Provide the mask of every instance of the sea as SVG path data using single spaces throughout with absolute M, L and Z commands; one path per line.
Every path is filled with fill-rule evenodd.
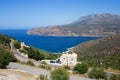
M 0 30 L 0 34 L 2 34 L 7 35 L 16 39 L 22 42 L 26 42 L 24 43 L 30 46 L 32 46 L 39 49 L 52 53 L 59 53 L 63 52 L 67 50 L 67 48 L 70 48 L 75 46 L 79 44 L 87 41 L 99 39 L 99 37 L 63 37 L 55 36 L 57 37 L 53 36 L 45 36 L 33 35 L 27 34 L 28 29 L 27 31 L 27 29 L 12 30 L 8 29 L 10 30 Z

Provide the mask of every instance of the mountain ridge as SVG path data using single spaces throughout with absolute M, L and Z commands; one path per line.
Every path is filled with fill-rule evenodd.
M 28 30 L 28 32 L 26 33 L 31 34 L 40 35 L 47 36 L 45 35 L 50 36 L 86 36 L 99 37 L 103 37 L 113 34 L 120 34 L 120 15 L 114 15 L 107 13 L 103 13 L 105 14 L 93 14 L 86 16 L 84 16 L 69 24 L 63 25 L 51 26 L 45 27 L 41 27 L 35 28 Z

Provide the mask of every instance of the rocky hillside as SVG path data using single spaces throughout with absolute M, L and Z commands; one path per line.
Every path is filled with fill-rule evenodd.
M 76 46 L 74 49 L 74 50 L 78 55 L 79 58 L 89 56 L 102 56 L 115 54 L 120 53 L 120 35 L 112 35 L 101 39 L 89 41 L 90 42 L 85 42 Z
M 10 38 L 4 35 L 0 34 L 0 50 L 2 50 L 9 51 L 10 49 L 10 45 L 9 45 L 11 41 Z
M 100 39 L 87 42 L 77 45 L 74 49 L 74 50 L 78 55 L 78 61 L 84 62 L 88 64 L 88 66 L 95 67 L 102 67 L 108 69 L 112 69 L 119 70 L 120 72 L 120 35 L 116 34 L 118 35 L 112 35 L 105 38 Z
M 93 14 L 86 16 L 84 16 L 75 21 L 71 23 L 66 25 L 50 26 L 46 27 L 42 27 L 34 28 L 28 31 L 27 33 L 30 34 L 49 36 L 97 36 L 102 37 L 107 36 L 113 34 L 120 34 L 120 15 L 114 15 L 106 13 L 104 14 Z
M 16 61 L 15 57 L 13 55 L 10 49 L 10 45 L 11 39 L 8 37 L 4 35 L 1 35 L 0 33 L 0 68 L 5 68 L 7 64 L 8 66 L 9 62 Z

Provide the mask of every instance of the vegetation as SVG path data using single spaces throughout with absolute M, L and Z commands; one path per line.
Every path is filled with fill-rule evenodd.
M 69 66 L 65 65 L 62 67 L 66 70 L 70 70 L 71 68 Z
M 47 76 L 42 75 L 38 75 L 40 76 L 35 80 L 48 80 Z
M 58 58 L 60 54 L 56 55 L 58 54 L 50 54 L 44 51 L 31 47 L 24 47 L 24 49 L 20 50 L 22 49 L 18 50 L 22 53 L 23 53 L 27 54 L 29 58 L 37 60 L 37 61 L 40 60 L 40 61 L 44 59 L 54 59 Z
M 41 65 L 39 65 L 39 67 L 47 70 L 51 70 L 51 68 L 44 60 L 43 62 L 42 60 Z
M 0 68 L 4 68 L 10 63 L 8 62 L 15 61 L 15 59 L 12 54 L 8 52 L 1 49 L 0 50 Z
M 80 74 L 86 73 L 88 69 L 88 66 L 85 64 L 83 63 L 79 64 L 81 63 L 77 63 L 73 69 L 74 72 Z
M 120 74 L 112 74 L 109 78 L 109 80 L 120 80 Z
M 14 40 L 14 46 L 16 49 L 20 49 L 21 45 L 21 44 L 18 40 Z
M 10 47 L 10 42 L 11 42 L 10 38 L 4 35 L 0 34 L 0 49 L 2 49 L 8 51 L 9 51 Z
M 46 65 L 48 64 L 44 61 L 42 61 L 41 63 L 42 65 Z
M 50 75 L 51 79 L 52 80 L 69 80 L 69 74 L 65 69 L 57 68 L 59 69 L 55 69 L 55 70 L 51 72 L 51 77 Z
M 100 68 L 97 69 L 96 68 L 92 69 L 88 74 L 88 77 L 92 79 L 103 79 L 107 80 L 107 75 L 105 71 L 104 73 L 104 69 Z
M 11 41 L 10 38 L 4 35 L 0 34 L 0 44 L 8 45 Z
M 47 70 L 51 70 L 51 67 L 48 65 L 39 65 L 39 67 Z
M 78 61 L 86 62 L 87 63 L 89 67 L 102 67 L 108 69 L 106 68 L 110 68 L 120 70 L 120 47 L 119 43 L 120 45 L 120 35 L 114 35 L 104 38 L 100 39 L 87 42 L 81 44 L 74 48 L 74 50 L 78 55 Z
M 24 50 L 21 51 L 23 51 L 27 54 L 29 58 L 37 60 L 41 60 L 46 58 L 45 57 L 43 53 L 36 49 L 31 47 L 24 47 Z
M 25 63 L 31 66 L 34 66 L 34 63 L 30 61 L 28 61 Z
M 10 43 L 11 41 L 9 37 L 5 36 L 0 34 L 0 68 L 5 68 L 9 63 L 9 62 L 13 61 L 17 61 L 16 60 L 12 54 L 12 52 L 10 50 Z

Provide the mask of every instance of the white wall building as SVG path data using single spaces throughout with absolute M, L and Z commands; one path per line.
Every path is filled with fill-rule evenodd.
M 68 51 L 64 52 L 62 52 L 64 53 L 60 56 L 61 57 L 55 60 L 43 60 L 41 61 L 45 61 L 47 64 L 57 66 L 65 66 L 63 65 L 70 66 L 74 66 L 78 63 L 77 60 L 77 54 L 75 53 L 74 52 L 72 48 L 68 49 Z
M 64 52 L 59 59 L 60 59 L 61 64 L 64 65 L 73 66 L 77 64 L 77 54 L 72 51 L 73 50 L 69 50 L 65 52 Z

